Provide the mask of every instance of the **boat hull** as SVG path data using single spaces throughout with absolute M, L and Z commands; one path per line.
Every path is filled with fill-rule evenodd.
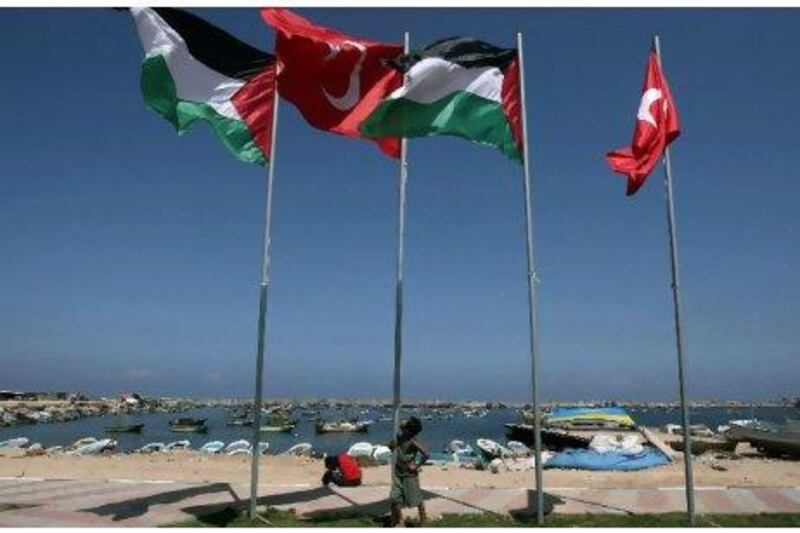
M 260 432 L 288 433 L 292 431 L 296 426 L 260 426 Z
M 707 452 L 733 452 L 737 446 L 738 442 L 734 440 L 691 437 L 691 449 L 693 455 L 700 455 Z M 680 452 L 685 452 L 684 441 L 680 439 L 668 443 L 673 450 Z
M 204 433 L 208 431 L 207 426 L 169 426 L 170 431 L 180 433 Z
M 735 442 L 744 441 L 766 455 L 778 457 L 788 456 L 795 458 L 800 458 L 800 433 L 785 431 L 770 431 L 756 428 L 739 426 L 733 425 L 725 434 L 728 439 Z
M 315 430 L 317 434 L 340 433 L 366 433 L 369 429 L 369 424 L 365 425 L 361 425 L 354 427 L 350 428 L 346 427 L 346 428 L 331 426 L 323 426 L 319 425 L 315 426 Z
M 141 432 L 145 424 L 134 424 L 136 425 L 124 426 L 113 426 L 105 427 L 104 430 L 107 433 L 141 433 Z
M 587 448 L 591 439 L 582 436 L 576 435 L 560 430 L 544 429 L 541 430 L 542 447 L 552 451 L 559 451 L 569 448 Z M 530 448 L 535 447 L 533 426 L 526 424 L 506 424 L 506 439 L 521 442 Z

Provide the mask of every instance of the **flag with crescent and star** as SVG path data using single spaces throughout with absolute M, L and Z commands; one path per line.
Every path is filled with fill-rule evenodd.
M 403 46 L 356 38 L 331 29 L 318 26 L 288 10 L 279 8 L 266 8 L 260 11 L 264 21 L 276 30 L 275 52 L 278 60 L 278 91 L 281 96 L 295 105 L 309 124 L 316 128 L 354 138 L 363 138 L 376 142 L 384 153 L 397 159 L 400 154 L 400 140 L 395 138 L 367 139 L 359 130 L 362 122 L 388 94 L 402 85 L 402 74 L 389 66 L 389 61 L 402 54 Z
M 637 192 L 662 156 L 666 147 L 680 134 L 680 125 L 675 103 L 660 65 L 659 59 L 655 51 L 650 50 L 649 58 L 638 111 L 635 129 L 631 146 L 618 149 L 607 154 L 607 160 L 613 171 L 628 176 L 626 195 L 630 196 Z

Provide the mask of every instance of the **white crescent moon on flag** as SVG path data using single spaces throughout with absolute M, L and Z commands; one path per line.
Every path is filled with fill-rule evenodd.
M 353 70 L 350 75 L 347 89 L 343 95 L 339 97 L 332 96 L 323 86 L 323 93 L 332 106 L 341 111 L 345 111 L 354 107 L 360 99 L 360 74 L 366 55 L 366 47 L 360 43 L 352 41 L 344 41 L 343 45 L 349 44 L 359 50 L 360 56 Z M 341 50 L 341 46 L 333 44 L 328 44 L 330 51 L 328 55 L 324 58 L 325 62 L 332 60 Z
M 663 97 L 661 90 L 656 88 L 648 88 L 642 95 L 639 108 L 637 114 L 637 119 L 648 123 L 657 128 L 656 122 L 650 110 L 651 105 Z

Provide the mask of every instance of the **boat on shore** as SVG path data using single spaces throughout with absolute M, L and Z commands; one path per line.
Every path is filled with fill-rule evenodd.
M 169 429 L 174 432 L 206 432 L 208 429 L 205 418 L 201 418 L 197 419 L 184 417 L 175 419 L 168 422 Z
M 485 459 L 490 460 L 508 455 L 508 450 L 498 443 L 490 439 L 480 438 L 476 440 L 476 445 L 478 449 L 483 454 Z
M 349 432 L 354 433 L 366 433 L 373 422 L 364 421 L 360 422 L 356 421 L 339 421 L 337 422 L 318 422 L 315 426 L 315 430 L 317 434 L 334 433 L 345 433 Z
M 103 430 L 107 433 L 141 433 L 142 430 L 145 424 L 143 422 L 138 424 L 125 425 L 111 426 L 106 426 Z
M 552 451 L 560 451 L 567 448 L 587 448 L 591 440 L 589 437 L 584 436 L 558 429 L 546 429 L 542 428 L 540 432 L 541 436 L 542 447 Z M 531 448 L 535 446 L 533 425 L 521 423 L 505 423 L 506 431 L 506 438 L 510 441 L 518 441 Z
M 716 437 L 703 437 L 691 436 L 691 450 L 693 455 L 700 455 L 709 452 L 733 452 L 739 441 Z M 668 441 L 668 445 L 674 450 L 680 452 L 685 452 L 684 439 Z
M 758 423 L 746 424 L 748 425 L 731 424 L 729 428 L 724 434 L 727 439 L 736 443 L 744 441 L 748 443 L 763 454 L 775 457 L 787 457 L 800 458 L 800 432 L 790 430 L 789 424 L 785 425 Z

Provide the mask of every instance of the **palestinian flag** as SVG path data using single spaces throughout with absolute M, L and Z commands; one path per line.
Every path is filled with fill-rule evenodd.
M 520 109 L 519 71 L 516 50 L 499 48 L 484 42 L 469 38 L 455 37 L 438 41 L 423 49 L 400 57 L 392 63 L 406 75 L 406 84 L 393 92 L 361 123 L 361 133 L 371 137 L 417 137 L 441 134 L 461 136 L 472 141 L 497 147 L 508 157 L 518 161 L 522 160 L 522 140 Z
M 142 69 L 141 86 L 146 105 L 171 122 L 179 134 L 183 134 L 196 119 L 207 122 L 224 145 L 240 160 L 264 165 L 268 160 L 272 136 L 271 127 L 276 64 L 274 56 L 240 41 L 229 34 L 198 17 L 182 10 L 169 8 L 135 8 L 131 9 L 145 53 Z

